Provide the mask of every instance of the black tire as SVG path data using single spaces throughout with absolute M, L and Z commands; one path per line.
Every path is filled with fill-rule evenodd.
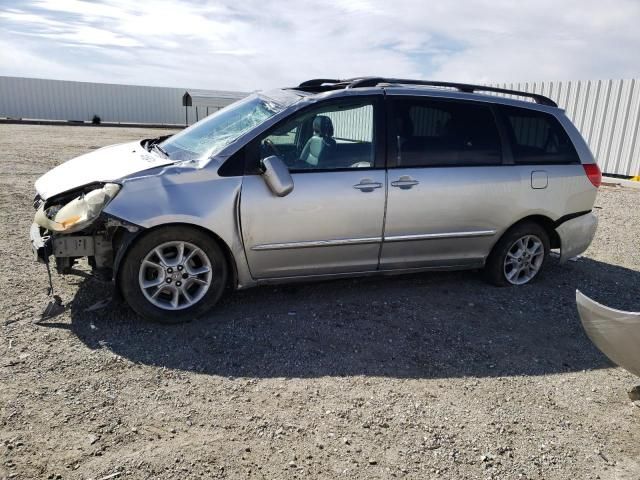
M 495 245 L 487 259 L 484 270 L 484 274 L 485 278 L 488 282 L 500 287 L 513 286 L 518 286 L 508 280 L 505 271 L 505 260 L 509 251 L 519 239 L 531 235 L 537 237 L 542 243 L 544 250 L 542 261 L 533 277 L 521 285 L 524 285 L 536 280 L 539 276 L 549 255 L 550 245 L 549 237 L 545 229 L 537 223 L 531 221 L 527 221 L 516 225 L 507 231 Z
M 228 272 L 228 265 L 222 249 L 211 237 L 204 232 L 196 228 L 185 226 L 168 226 L 155 229 L 144 234 L 134 242 L 126 254 L 118 273 L 118 285 L 125 300 L 134 311 L 145 319 L 166 324 L 171 324 L 187 322 L 200 316 L 211 309 L 219 300 L 227 284 Z M 144 259 L 154 248 L 165 243 L 176 242 L 187 242 L 201 249 L 206 255 L 211 265 L 211 277 L 208 290 L 197 302 L 190 306 L 175 310 L 168 310 L 154 305 L 143 293 L 139 280 L 140 269 Z

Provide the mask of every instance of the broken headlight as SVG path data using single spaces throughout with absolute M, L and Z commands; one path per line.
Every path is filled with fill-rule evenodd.
M 35 218 L 35 222 L 42 227 L 54 232 L 58 232 L 71 233 L 83 229 L 92 223 L 100 214 L 104 208 L 116 195 L 122 186 L 112 183 L 108 183 L 100 187 L 86 192 L 62 206 L 52 206 L 46 209 L 41 205 L 36 214 Z

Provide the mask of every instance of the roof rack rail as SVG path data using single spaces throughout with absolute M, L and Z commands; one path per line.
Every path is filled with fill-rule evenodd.
M 312 87 L 321 86 L 326 83 L 333 84 L 337 84 L 345 81 L 341 80 L 333 79 L 311 79 L 300 83 L 299 87 Z
M 297 88 L 303 90 L 313 92 L 319 92 L 331 90 L 360 88 L 377 86 L 381 84 L 393 84 L 416 85 L 450 88 L 466 93 L 489 92 L 530 98 L 538 104 L 557 107 L 557 103 L 545 96 L 540 94 L 480 85 L 438 81 L 402 79 L 379 77 L 362 77 L 342 80 L 322 79 L 314 79 L 301 83 Z

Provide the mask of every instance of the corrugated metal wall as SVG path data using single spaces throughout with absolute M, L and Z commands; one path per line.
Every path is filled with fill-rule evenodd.
M 72 120 L 89 121 L 97 114 L 103 122 L 161 124 L 185 125 L 185 109 L 182 105 L 182 97 L 186 89 L 64 81 L 0 76 L 0 117 L 52 120 Z M 198 105 L 198 115 L 200 119 L 206 116 L 207 106 L 210 114 L 247 94 L 236 92 L 212 92 L 218 94 L 210 100 L 210 105 Z M 196 106 L 189 108 L 189 124 L 196 120 Z
M 337 139 L 343 139 L 361 142 L 371 142 L 373 137 L 373 107 L 370 105 L 365 105 L 357 108 L 344 111 L 330 111 L 321 114 L 328 116 L 332 121 L 334 128 L 334 137 Z
M 622 80 L 558 81 L 504 83 L 494 85 L 504 88 L 542 94 L 551 98 L 562 108 L 580 131 L 588 143 L 602 171 L 606 173 L 630 176 L 640 175 L 640 142 L 639 138 L 640 108 L 640 79 L 626 79 Z

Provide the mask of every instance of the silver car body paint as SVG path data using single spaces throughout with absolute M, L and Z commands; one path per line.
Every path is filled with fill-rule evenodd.
M 576 299 L 577 307 L 582 324 L 587 334 L 594 344 L 612 361 L 635 375 L 640 376 L 640 312 L 629 312 L 610 308 L 596 302 L 580 292 L 576 290 Z
M 210 159 L 160 166 L 117 179 L 123 189 L 105 209 L 106 213 L 145 228 L 180 223 L 198 226 L 218 237 L 231 253 L 237 272 L 237 288 L 258 284 L 309 278 L 331 278 L 371 273 L 478 267 L 483 265 L 494 244 L 511 225 L 528 216 L 537 215 L 556 221 L 567 215 L 591 211 L 597 191 L 587 178 L 581 165 L 504 165 L 489 167 L 359 169 L 291 174 L 296 188 L 282 198 L 273 194 L 259 175 L 224 177 L 216 173 L 221 165 L 239 149 L 277 123 L 305 107 L 325 100 L 360 95 L 400 95 L 425 96 L 502 104 L 539 110 L 556 116 L 569 135 L 583 164 L 595 162 L 583 138 L 560 109 L 501 97 L 410 87 L 346 89 L 311 95 L 299 92 L 283 91 L 270 94 L 286 108 L 241 136 Z M 583 232 L 592 233 L 581 220 L 557 231 L 571 257 L 588 246 L 592 236 L 585 240 Z M 547 179 L 546 189 L 539 182 L 541 176 Z M 361 188 L 369 181 L 374 188 Z
M 266 183 L 275 195 L 282 197 L 288 194 L 293 190 L 294 186 L 293 180 L 286 165 L 284 163 L 278 156 L 271 156 L 262 160 L 264 171 L 262 175 Z
M 583 252 L 587 249 L 594 237 L 597 228 L 598 220 L 596 216 L 591 213 L 589 213 L 567 221 L 562 223 L 556 230 L 560 238 L 561 248 L 560 263 L 564 263 L 569 259 Z
M 186 224 L 200 227 L 218 236 L 230 252 L 234 260 L 238 278 L 238 288 L 254 284 L 250 274 L 244 252 L 240 227 L 239 206 L 242 177 L 219 177 L 214 168 L 188 168 L 184 166 L 171 166 L 143 176 L 123 180 L 123 190 L 127 191 L 126 195 L 118 195 L 106 208 L 104 212 L 146 228 L 151 228 L 168 224 Z
M 541 215 L 555 221 L 568 214 L 590 210 L 597 192 L 586 177 L 581 165 L 549 165 L 544 167 L 548 173 L 549 184 L 546 189 L 532 189 L 529 185 L 532 166 L 503 165 L 484 167 L 429 168 L 389 169 L 390 181 L 407 175 L 420 183 L 407 190 L 389 187 L 385 228 L 385 243 L 382 249 L 381 266 L 388 268 L 416 267 L 447 263 L 453 259 L 459 264 L 481 265 L 492 247 L 505 230 L 523 218 L 534 215 Z M 401 237 L 409 237 L 406 241 L 387 242 L 388 237 Z M 411 237 L 425 235 L 425 239 L 416 241 Z
M 385 184 L 385 170 L 365 171 L 352 171 L 301 173 L 293 174 L 295 187 L 290 194 L 282 198 L 272 195 L 260 176 L 246 176 L 244 180 L 241 207 L 241 214 L 246 252 L 252 274 L 256 278 L 288 277 L 298 275 L 314 275 L 376 270 L 377 266 L 383 227 L 385 196 L 384 188 L 378 188 L 366 193 L 352 187 L 367 179 Z M 311 252 L 307 247 L 311 245 L 316 245 Z M 287 244 L 291 248 L 281 248 Z

